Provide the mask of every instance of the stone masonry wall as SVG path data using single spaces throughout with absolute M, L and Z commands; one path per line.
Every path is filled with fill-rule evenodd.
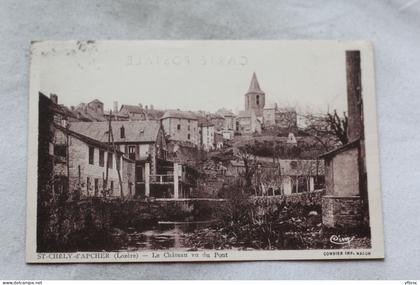
M 294 205 L 299 204 L 305 206 L 316 205 L 320 206 L 322 203 L 322 198 L 325 193 L 325 190 L 316 190 L 312 192 L 297 193 L 289 195 L 274 196 L 262 197 L 253 197 L 254 203 L 257 205 L 271 205 L 284 203 Z
M 324 196 L 322 199 L 322 216 L 323 224 L 328 227 L 332 228 L 336 227 L 351 228 L 360 226 L 362 223 L 362 202 L 359 196 L 354 196 L 344 197 L 328 196 Z

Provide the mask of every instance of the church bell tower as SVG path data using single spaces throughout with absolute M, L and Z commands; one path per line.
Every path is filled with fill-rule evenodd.
M 254 111 L 257 116 L 261 116 L 263 115 L 263 111 L 265 104 L 265 94 L 261 89 L 258 82 L 255 72 L 254 71 L 251 81 L 251 83 L 247 92 L 245 95 L 245 111 L 250 112 L 250 111 Z

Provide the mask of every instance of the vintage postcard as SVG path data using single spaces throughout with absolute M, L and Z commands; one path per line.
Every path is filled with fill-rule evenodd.
M 117 262 L 157 262 L 384 258 L 384 253 L 374 81 L 373 48 L 368 42 L 324 41 L 43 41 L 32 43 L 30 79 L 27 205 L 27 263 Z

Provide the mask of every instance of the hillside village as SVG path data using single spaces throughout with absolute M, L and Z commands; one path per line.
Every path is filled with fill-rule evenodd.
M 156 231 L 156 240 L 138 232 L 159 228 L 160 223 L 184 223 L 200 221 L 211 221 L 204 230 L 197 230 L 189 237 L 176 232 L 176 239 L 182 239 L 186 248 L 284 248 L 288 249 L 329 248 L 328 234 L 323 235 L 321 229 L 351 230 L 360 237 L 361 247 L 369 246 L 369 210 L 368 206 L 360 59 L 360 51 L 346 51 L 347 81 L 347 116 L 341 117 L 335 113 L 320 118 L 310 114 L 304 128 L 298 124 L 298 115 L 295 109 L 275 105 L 266 107 L 266 95 L 254 72 L 244 98 L 244 110 L 235 113 L 222 107 L 216 112 L 177 110 L 160 110 L 151 105 L 120 105 L 115 101 L 113 111 L 105 111 L 103 103 L 98 99 L 72 107 L 61 105 L 56 94 L 45 95 L 39 92 L 38 151 L 38 199 L 44 203 L 38 203 L 38 219 L 39 247 L 50 250 L 64 246 L 72 250 L 89 249 L 93 246 L 102 249 L 111 245 L 119 248 L 135 242 L 134 248 L 144 247 L 144 239 L 157 248 L 167 248 L 166 241 L 173 238 Z M 91 243 L 87 237 L 96 241 Z
M 164 198 L 215 197 L 220 195 L 219 191 L 228 184 L 239 183 L 244 186 L 248 177 L 248 185 L 253 194 L 267 196 L 280 195 L 311 191 L 324 186 L 324 164 L 316 157 L 323 151 L 309 135 L 301 135 L 297 122 L 297 111 L 293 108 L 282 108 L 277 105 L 266 106 L 266 95 L 260 85 L 254 72 L 247 92 L 244 95 L 245 109 L 237 114 L 222 107 L 215 113 L 201 111 L 161 110 L 155 109 L 153 105 L 120 105 L 115 101 L 113 110 L 108 112 L 104 110 L 104 104 L 98 99 L 69 108 L 59 103 L 57 95 L 51 94 L 49 98 L 40 93 L 40 103 L 52 110 L 55 129 L 49 146 L 53 159 L 54 187 L 63 191 L 67 188 L 78 197 L 114 197 L 136 198 L 147 197 Z M 69 176 L 68 186 L 66 181 Z

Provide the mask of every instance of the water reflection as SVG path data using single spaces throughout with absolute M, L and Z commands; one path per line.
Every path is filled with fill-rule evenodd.
M 213 222 L 211 221 L 206 221 L 204 222 L 184 222 L 180 223 L 172 222 L 160 222 L 156 226 L 146 230 L 141 231 L 137 231 L 134 229 L 128 230 L 128 241 L 127 246 L 121 249 L 124 251 L 148 250 L 171 249 L 188 249 L 188 245 L 186 245 L 186 237 L 197 229 L 204 228 Z

